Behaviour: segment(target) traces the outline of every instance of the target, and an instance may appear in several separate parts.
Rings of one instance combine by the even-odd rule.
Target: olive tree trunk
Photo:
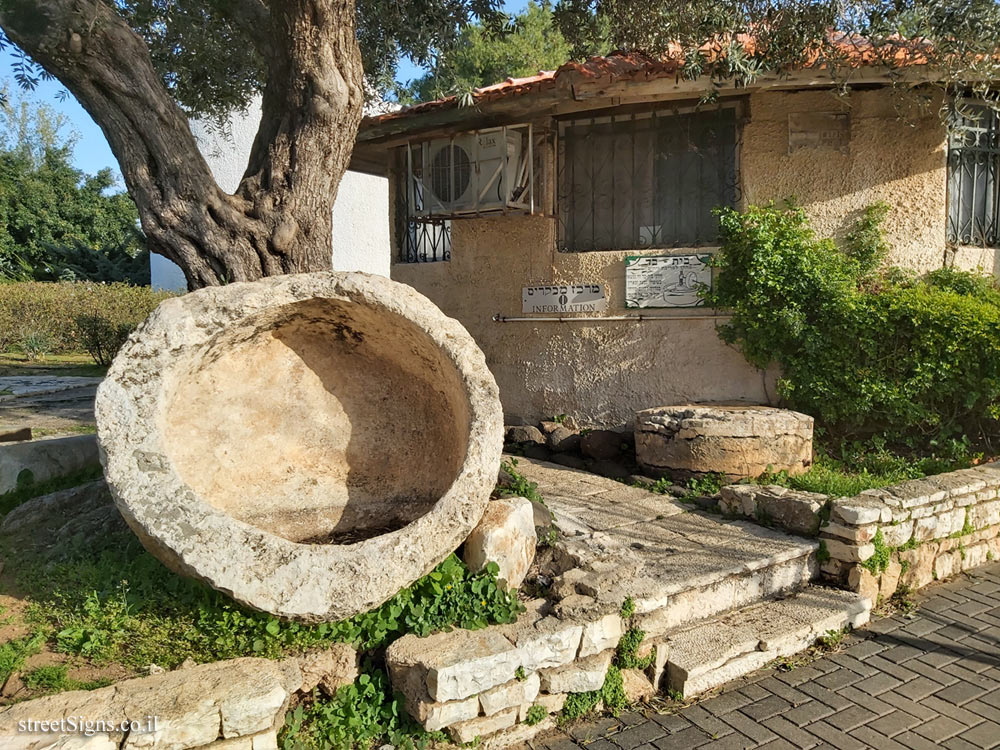
[[[0,5],[0,25],[11,39],[64,84],[101,127],[120,166],[127,187],[136,204],[150,248],[180,265],[191,289],[273,275],[331,268],[331,214],[339,183],[348,163],[363,109],[363,71],[355,34],[354,0],[241,0],[242,11],[259,15],[259,35],[253,41],[267,62],[267,77],[262,99],[262,117],[245,174],[233,195],[220,190],[191,132],[187,116],[173,99],[153,65],[146,44],[109,5],[101,0],[33,0]]]

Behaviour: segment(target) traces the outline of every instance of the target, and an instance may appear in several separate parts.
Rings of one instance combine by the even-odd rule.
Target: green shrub
[[[768,206],[720,211],[722,249],[714,262],[721,269],[714,289],[705,294],[709,304],[732,311],[732,320],[719,329],[724,341],[738,345],[748,360],[761,369],[775,363],[781,367],[780,394],[789,406],[813,415],[830,438],[866,439],[880,435],[894,448],[903,447],[947,455],[964,434],[979,440],[996,432],[1000,403],[1000,292],[988,278],[952,270],[939,270],[923,278],[912,278],[897,269],[874,272],[886,248],[878,227],[885,210],[876,207],[867,211],[841,252],[832,240],[816,238],[800,208]]]
[[[100,364],[107,365],[131,331],[162,301],[171,295],[167,293],[121,283],[61,282],[17,282],[0,284],[0,351],[20,350],[32,358],[49,353],[58,354],[86,351]]]

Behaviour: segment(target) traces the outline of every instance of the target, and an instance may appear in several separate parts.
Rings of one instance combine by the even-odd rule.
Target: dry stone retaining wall
[[[285,711],[294,695],[309,693],[318,686],[329,692],[357,677],[357,655],[352,647],[344,645],[279,662],[260,658],[239,658],[127,681],[96,690],[66,692],[0,708],[0,746],[7,750],[72,750],[86,746],[87,750],[127,750],[132,747],[158,750],[277,750],[277,734],[284,724]],[[105,727],[91,725],[89,735],[78,725],[82,717],[91,722],[107,722]],[[116,731],[125,722],[137,722],[131,731]],[[49,721],[49,727],[31,726],[28,722]],[[61,729],[52,729],[53,721]]]
[[[821,494],[796,491],[774,486],[735,485],[723,488],[718,506],[725,515],[745,516],[799,534],[821,538],[821,572],[826,580],[863,594],[873,601],[892,596],[900,585],[913,589],[1000,558],[1000,462],[918,479],[879,489],[867,490],[852,498],[829,499]]]

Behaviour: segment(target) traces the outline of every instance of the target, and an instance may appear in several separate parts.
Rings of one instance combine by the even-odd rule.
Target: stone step
[[[859,627],[869,621],[871,602],[855,593],[815,586],[809,586],[786,598],[763,601],[676,631],[659,641],[666,650],[665,687],[687,699],[756,670],[780,657],[793,655],[815,644],[819,638],[847,627]]]
[[[568,569],[555,580],[554,594],[563,600],[563,609],[617,613],[626,597],[635,603],[636,625],[655,638],[684,625],[801,589],[818,577],[818,542],[744,521],[704,513],[673,498],[558,465],[521,458],[516,468],[524,477],[537,484],[561,532],[556,544]]]

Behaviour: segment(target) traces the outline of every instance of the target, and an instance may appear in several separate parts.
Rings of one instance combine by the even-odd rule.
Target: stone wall
[[[823,575],[873,599],[890,597],[900,585],[913,589],[951,576],[1000,557],[1000,462],[914,480],[881,489],[869,490],[853,498],[837,500],[832,504],[829,523],[819,533],[828,557],[821,565]]]
[[[891,597],[900,585],[914,590],[1000,557],[1000,462],[909,481],[893,486],[865,491],[855,497],[832,499],[820,494],[796,491],[776,486],[735,485],[723,488],[718,506],[725,515],[743,516],[802,535],[819,536],[821,543],[820,557],[822,578],[875,600]]]
[[[121,682],[102,689],[61,693],[0,708],[0,746],[7,750],[69,750],[86,746],[87,750],[117,750],[124,747],[162,750],[277,750],[277,735],[284,724],[285,712],[294,696],[310,693],[318,687],[331,694],[339,685],[351,683],[357,676],[357,654],[352,647],[344,645],[281,661],[258,658],[243,658],[203,665]],[[81,721],[93,722],[89,727],[81,725]],[[48,725],[29,724],[44,721]]]

